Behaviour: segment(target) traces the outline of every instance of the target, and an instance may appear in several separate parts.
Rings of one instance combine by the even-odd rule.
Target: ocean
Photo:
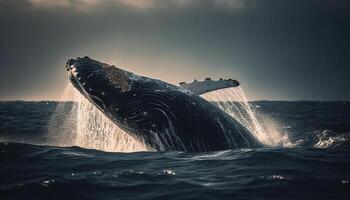
[[[257,101],[251,103],[265,135],[270,131],[279,132],[278,141],[273,145],[257,149],[238,149],[215,152],[198,153],[139,151],[134,152],[122,151],[109,143],[117,142],[105,135],[103,139],[96,135],[88,139],[100,142],[86,144],[77,142],[77,129],[72,127],[82,122],[74,121],[69,114],[74,106],[73,102],[36,102],[12,101],[0,103],[0,199],[145,199],[350,199],[350,102],[300,101]],[[63,120],[72,124],[52,123]],[[56,116],[58,111],[62,112],[60,116]]]

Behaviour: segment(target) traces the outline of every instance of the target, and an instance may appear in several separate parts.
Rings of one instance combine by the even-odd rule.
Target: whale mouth
[[[85,92],[82,86],[81,85],[80,81],[78,80],[79,78],[77,77],[77,73],[75,72],[75,68],[71,67],[73,68],[69,69],[67,68],[69,79],[72,84],[75,88],[79,90],[79,92],[84,93],[85,93]]]
[[[87,87],[85,86],[87,86],[86,82],[84,82],[75,65],[73,65],[71,60],[70,60],[67,62],[66,69],[68,72],[69,79],[72,84],[84,97],[88,99],[92,102],[98,107],[102,109],[105,108],[105,104],[104,104],[102,99],[96,95],[92,93],[92,89]]]

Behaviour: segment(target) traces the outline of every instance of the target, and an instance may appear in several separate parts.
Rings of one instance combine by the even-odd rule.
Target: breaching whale
[[[77,90],[120,128],[134,138],[142,142],[151,149],[162,151],[174,151],[199,152],[214,151],[238,148],[253,148],[261,146],[256,137],[237,121],[213,104],[200,97],[199,94],[222,88],[239,85],[237,81],[230,79],[225,82],[226,86],[213,81],[210,78],[205,80],[206,87],[195,87],[196,83],[194,84],[180,83],[180,87],[167,83],[163,81],[142,76],[121,69],[114,66],[91,59],[85,56],[84,58],[71,59],[67,61],[66,68],[71,82]],[[190,91],[191,88],[198,91]]]

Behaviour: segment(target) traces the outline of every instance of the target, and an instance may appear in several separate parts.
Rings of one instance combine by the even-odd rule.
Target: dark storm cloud
[[[0,65],[1,69],[0,90],[0,99],[29,98],[59,98],[67,79],[63,67],[65,60],[71,57],[86,55],[118,64],[130,66],[128,69],[175,83],[183,80],[188,81],[195,78],[215,77],[238,77],[248,91],[250,98],[259,99],[350,99],[350,81],[347,77],[350,71],[349,28],[350,22],[348,1],[265,1],[233,0],[206,1],[194,0],[187,1],[177,0],[164,1],[158,0],[135,1],[119,0],[102,1],[98,0],[65,0],[61,1],[39,0],[2,0],[0,4],[0,20],[1,24],[0,41]]]

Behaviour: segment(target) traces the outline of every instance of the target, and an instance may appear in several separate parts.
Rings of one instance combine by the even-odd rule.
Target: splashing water
[[[77,104],[73,102],[75,95],[75,90],[71,84],[67,84],[67,85],[61,97],[59,102],[56,107],[49,120],[48,127],[48,132],[47,143],[51,145],[62,146],[75,146],[75,136],[74,131],[76,130]],[[66,102],[69,101],[69,103]]]
[[[87,100],[82,95],[78,94],[77,117],[77,127],[76,132],[77,136],[75,141],[77,145],[87,148],[91,148],[114,152],[125,152],[146,151],[148,150],[144,144],[136,140],[130,136],[112,122],[99,110],[92,104]]]
[[[77,91],[74,95],[75,96],[74,101],[68,104],[63,102],[58,104],[49,122],[49,132],[48,143],[59,146],[78,146],[86,148],[95,149],[112,152],[125,152],[146,151],[150,150],[143,143],[136,140],[130,136],[112,122],[99,110]],[[76,90],[69,84],[66,88],[64,93],[62,99],[67,99],[66,95]]]
[[[338,135],[331,135],[334,133],[330,130],[325,130],[320,133],[316,135],[317,137],[316,143],[313,146],[316,148],[325,148],[334,147],[340,145],[349,140],[349,136],[344,134]]]
[[[72,85],[68,84],[55,110],[51,116],[49,123],[49,132],[48,143],[52,145],[63,146],[78,146],[86,148],[95,149],[112,152],[124,152],[147,151],[151,150],[146,145],[130,136],[118,127],[90,102],[78,92],[74,89]],[[263,143],[270,146],[291,146],[287,134],[282,134],[278,127],[274,121],[265,116],[263,121],[259,121],[255,113],[254,107],[248,102],[245,94],[241,87],[218,90],[201,95],[205,99],[212,102],[246,127],[250,131],[254,134],[257,139]],[[74,100],[69,103],[65,102],[70,99]]]
[[[240,86],[239,87],[223,89],[215,91],[201,95],[205,99],[212,102],[235,119],[239,121],[243,125],[262,143],[271,146],[290,146],[291,144],[289,141],[288,134],[282,132],[278,130],[277,124],[272,120],[265,116],[264,115],[265,120],[262,121],[258,120],[254,107],[249,103],[243,90]]]

